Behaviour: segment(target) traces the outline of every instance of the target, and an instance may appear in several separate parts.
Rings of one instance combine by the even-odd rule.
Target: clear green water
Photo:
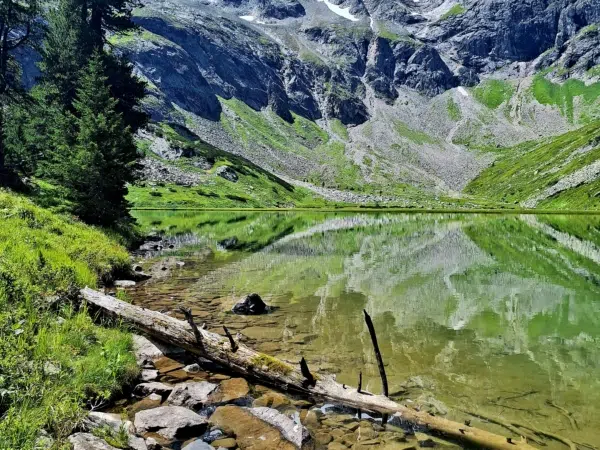
[[[183,303],[192,306],[199,317],[215,330],[224,323],[243,335],[249,344],[293,362],[305,355],[313,369],[337,373],[339,381],[356,386],[359,370],[364,374],[367,390],[380,392],[377,368],[361,310],[366,309],[373,317],[392,390],[402,399],[431,408],[438,400],[447,406],[451,417],[464,418],[457,409],[465,409],[559,433],[577,441],[600,446],[600,216],[522,216],[426,214],[213,213],[138,211],[135,215],[146,230],[155,230],[173,238],[176,248],[155,256],[147,264],[175,259],[187,263],[132,291],[135,302],[157,309],[173,309]],[[280,307],[274,314],[247,319],[227,313],[235,301],[251,292],[258,292],[269,304]],[[236,237],[235,249],[221,250],[217,242]],[[573,424],[557,406],[572,413]]]

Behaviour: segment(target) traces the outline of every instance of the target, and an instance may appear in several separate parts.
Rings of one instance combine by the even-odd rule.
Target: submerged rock
[[[210,423],[225,431],[225,433],[235,435],[237,443],[240,449],[249,449],[260,443],[260,448],[266,449],[295,450],[296,446],[282,435],[278,429],[260,419],[254,415],[247,409],[231,405],[217,408],[210,419]]]
[[[162,406],[157,408],[138,412],[135,416],[134,424],[137,432],[142,434],[146,433],[155,432],[167,439],[182,439],[203,434],[206,430],[207,426],[207,422],[205,418],[186,408],[178,406]]]
[[[136,386],[133,392],[135,396],[141,397],[145,397],[151,394],[157,394],[161,396],[165,396],[170,394],[173,390],[174,387],[160,382],[149,382],[147,383],[142,383]]]
[[[299,414],[296,416],[296,420],[291,419],[285,415],[274,409],[266,407],[258,407],[254,408],[250,408],[249,412],[256,417],[269,424],[279,430],[283,437],[294,444],[298,448],[305,448],[312,439],[308,431],[300,422]]]
[[[246,380],[242,378],[233,378],[222,381],[217,390],[210,395],[210,402],[214,404],[221,404],[230,403],[245,404],[250,390],[249,386]]]
[[[269,312],[269,308],[258,294],[252,293],[246,297],[243,301],[238,303],[232,308],[232,312],[236,314],[243,315],[258,315],[263,314]]]

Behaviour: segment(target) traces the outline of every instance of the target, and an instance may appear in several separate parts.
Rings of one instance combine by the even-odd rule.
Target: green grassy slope
[[[123,384],[137,375],[137,367],[131,349],[131,335],[118,329],[96,327],[85,309],[77,312],[68,307],[61,307],[57,313],[48,309],[48,298],[85,285],[95,286],[100,278],[108,278],[114,270],[124,269],[129,263],[128,255],[124,248],[98,230],[35,206],[27,199],[0,190],[0,449],[33,449],[40,430],[44,429],[57,438],[56,448],[63,448],[64,440],[81,421],[85,414],[86,401],[100,402],[118,392]]]
[[[200,176],[200,184],[194,188],[160,183],[145,183],[130,187],[128,199],[136,208],[216,208],[253,208],[276,207],[293,207],[297,206],[312,207],[324,206],[325,202],[306,189],[294,186],[243,158],[218,149],[202,141],[193,141],[184,137],[167,125],[163,125],[159,132],[173,145],[191,150],[194,156],[188,158],[183,157],[175,161],[167,161],[148,150],[149,142],[145,141],[139,142],[139,147],[144,150],[147,156],[158,160],[165,164],[175,166],[184,171]],[[225,165],[231,167],[239,176],[238,182],[231,182],[215,174],[218,168]],[[194,165],[200,157],[214,164],[208,171]]]
[[[562,179],[586,167],[600,159],[600,122],[596,122],[582,128],[565,134],[556,138],[550,138],[537,142],[526,143],[515,147],[499,151],[497,161],[482,173],[465,188],[466,193],[497,201],[513,204],[518,204],[542,194],[545,190],[552,187]],[[600,182],[597,178],[554,194],[539,201],[537,207],[547,209],[600,209]]]

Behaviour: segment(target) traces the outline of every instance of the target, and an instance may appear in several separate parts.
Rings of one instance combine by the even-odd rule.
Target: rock
[[[148,450],[148,447],[146,441],[142,438],[134,435],[130,435],[128,439],[128,446],[129,446],[131,450]]]
[[[315,439],[318,444],[324,446],[330,443],[333,439],[333,438],[329,433],[325,432],[319,432],[315,434]]]
[[[260,296],[255,293],[251,293],[253,294],[248,295],[244,300],[238,303],[232,308],[232,312],[236,314],[243,315],[258,315],[263,314],[269,311],[269,309]]]
[[[142,266],[138,264],[134,264],[132,267],[132,270],[135,272],[141,272],[143,271],[143,267]]]
[[[118,280],[114,282],[114,284],[116,287],[125,288],[132,287],[136,285],[136,282],[131,280]]]
[[[237,182],[239,177],[238,176],[235,170],[229,166],[222,166],[217,169],[215,173],[226,180],[232,182]]]
[[[74,450],[118,450],[118,449],[108,444],[103,440],[89,433],[78,433],[71,435],[68,439],[72,445]]]
[[[205,418],[186,408],[177,406],[162,406],[157,408],[138,412],[135,416],[134,424],[137,432],[142,434],[146,433],[155,432],[167,439],[182,439],[203,434],[207,427],[207,422]]]
[[[123,427],[129,434],[135,434],[135,429],[132,423],[127,420],[123,420],[119,414],[105,413],[104,412],[90,411],[85,421],[86,428],[90,431],[96,428],[103,427],[108,427],[118,433]]]
[[[183,368],[185,365],[178,361],[168,357],[162,357],[154,361],[155,366],[158,371],[163,374],[171,372]]]
[[[155,439],[151,437],[148,437],[145,442],[148,450],[159,450],[162,448],[161,447]]]
[[[184,367],[185,368],[181,369],[188,373],[193,374],[199,373],[202,370],[199,364],[195,363]]]
[[[210,394],[217,388],[218,385],[203,381],[201,382],[189,382],[175,385],[167,400],[169,404],[177,406],[183,406],[194,409],[198,409],[208,402]]]
[[[152,369],[142,369],[140,377],[143,382],[149,382],[154,381],[157,379],[159,374],[158,370]]]
[[[127,408],[128,414],[133,415],[140,411],[151,409],[155,408],[161,405],[162,401],[162,397],[157,394],[150,394],[149,396],[131,405]]]
[[[291,403],[289,399],[283,395],[274,391],[270,391],[253,401],[252,407],[263,407],[278,408],[282,406],[288,405]]]
[[[249,393],[249,386],[246,380],[242,378],[230,378],[232,379],[223,380],[220,384],[217,390],[210,395],[209,402],[214,404],[237,403],[245,404]]]
[[[46,362],[45,364],[44,362],[43,370],[45,375],[50,376],[59,374],[61,370],[60,367],[55,364],[51,362]]]
[[[241,450],[249,449],[256,450],[269,450],[273,449],[284,450],[295,450],[296,447],[283,436],[276,428],[261,420],[246,409],[236,406],[229,405],[218,407],[210,418],[210,423],[224,430],[225,432],[236,436],[237,443]]]
[[[49,433],[44,430],[41,430],[36,438],[35,447],[36,450],[45,450],[49,449],[53,446],[55,441],[54,440],[49,434]]]
[[[211,445],[198,439],[182,447],[182,450],[213,450],[216,448]]]
[[[152,341],[144,336],[138,335],[133,335],[134,352],[136,356],[136,359],[141,366],[143,364],[147,361],[153,361],[158,359],[167,355],[180,355],[184,353],[184,350],[178,347],[168,345]]]
[[[238,243],[238,240],[236,236],[228,238],[222,240],[217,243],[217,248],[220,250],[228,250],[235,249]]]
[[[300,423],[299,415],[297,414],[294,420],[272,408],[260,407],[249,409],[250,413],[267,423],[278,429],[285,438],[299,448],[305,447],[311,440],[310,432]]]
[[[147,383],[142,383],[136,386],[133,391],[133,394],[139,397],[145,397],[151,394],[157,394],[164,397],[170,394],[173,390],[173,386],[169,385],[159,382],[149,382]]]
[[[237,444],[236,440],[232,438],[224,438],[226,439],[221,439],[213,441],[212,445],[218,448],[231,449],[236,448]]]

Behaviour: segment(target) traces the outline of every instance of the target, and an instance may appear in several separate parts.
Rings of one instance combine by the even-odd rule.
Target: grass
[[[498,158],[494,164],[483,172],[466,187],[466,193],[506,203],[518,204],[541,193],[564,177],[597,161],[600,156],[600,121],[586,126],[558,137],[545,139],[539,142],[529,142],[503,151],[497,154]],[[539,203],[538,208],[596,210],[600,210],[600,184],[596,181],[563,191]]]
[[[433,144],[437,143],[437,140],[425,133],[421,131],[410,128],[407,124],[401,121],[395,121],[395,129],[398,134],[402,137],[407,139],[419,145],[428,144]]]
[[[476,87],[471,90],[475,99],[484,105],[491,109],[496,109],[505,102],[508,102],[514,93],[514,87],[509,82],[501,80],[489,79],[482,82]]]
[[[444,20],[464,14],[467,10],[464,6],[460,4],[456,4],[449,10],[440,17],[440,20]]]
[[[172,145],[182,148],[187,148],[194,156],[173,161],[162,160],[163,163],[176,166],[180,169],[198,175],[200,180],[199,185],[194,187],[177,186],[173,184],[145,183],[129,187],[128,199],[136,208],[171,208],[175,207],[192,208],[240,208],[291,207],[298,206],[315,207],[324,206],[326,202],[306,189],[294,186],[243,158],[220,150],[200,140],[192,141],[182,136],[175,129],[163,124],[156,132],[168,140]],[[229,166],[238,174],[238,182],[231,182],[215,174],[220,166]],[[306,131],[299,120],[298,124],[287,124],[291,127],[299,127],[298,133],[303,133],[307,140],[311,135],[315,145],[322,140],[318,132]],[[147,156],[161,160],[159,157],[150,152],[148,143],[140,139],[138,146]],[[213,164],[212,168],[207,170],[195,167],[194,164],[200,157]]]
[[[550,105],[558,107],[563,115],[572,123],[576,122],[575,100],[577,97],[581,98],[583,105],[583,116],[580,121],[585,123],[598,118],[598,106],[597,101],[600,96],[600,82],[587,85],[582,81],[574,79],[569,79],[561,84],[555,83],[549,80],[542,74],[538,74],[534,78],[531,90],[534,97],[540,104],[546,105]]]
[[[59,307],[58,314],[49,310],[47,299],[57,295],[66,295],[83,285],[96,286],[99,279],[109,279],[114,271],[123,269],[129,265],[128,253],[121,246],[98,230],[84,225],[68,217],[58,215],[36,206],[27,199],[4,191],[0,193],[0,449],[33,449],[40,430],[45,429],[57,439],[56,448],[61,448],[65,439],[85,416],[86,402],[101,403],[119,392],[122,386],[137,375],[137,366],[131,350],[132,343],[130,334],[117,328],[104,328],[96,326],[85,309],[77,311],[68,306]]]
[[[460,121],[462,118],[462,112],[459,105],[455,102],[453,98],[449,98],[447,103],[447,107],[448,115],[450,119],[456,122]]]
[[[334,119],[330,120],[330,127],[333,132],[334,133],[341,139],[346,142],[349,140],[349,134],[347,129],[345,125],[338,119]]]

